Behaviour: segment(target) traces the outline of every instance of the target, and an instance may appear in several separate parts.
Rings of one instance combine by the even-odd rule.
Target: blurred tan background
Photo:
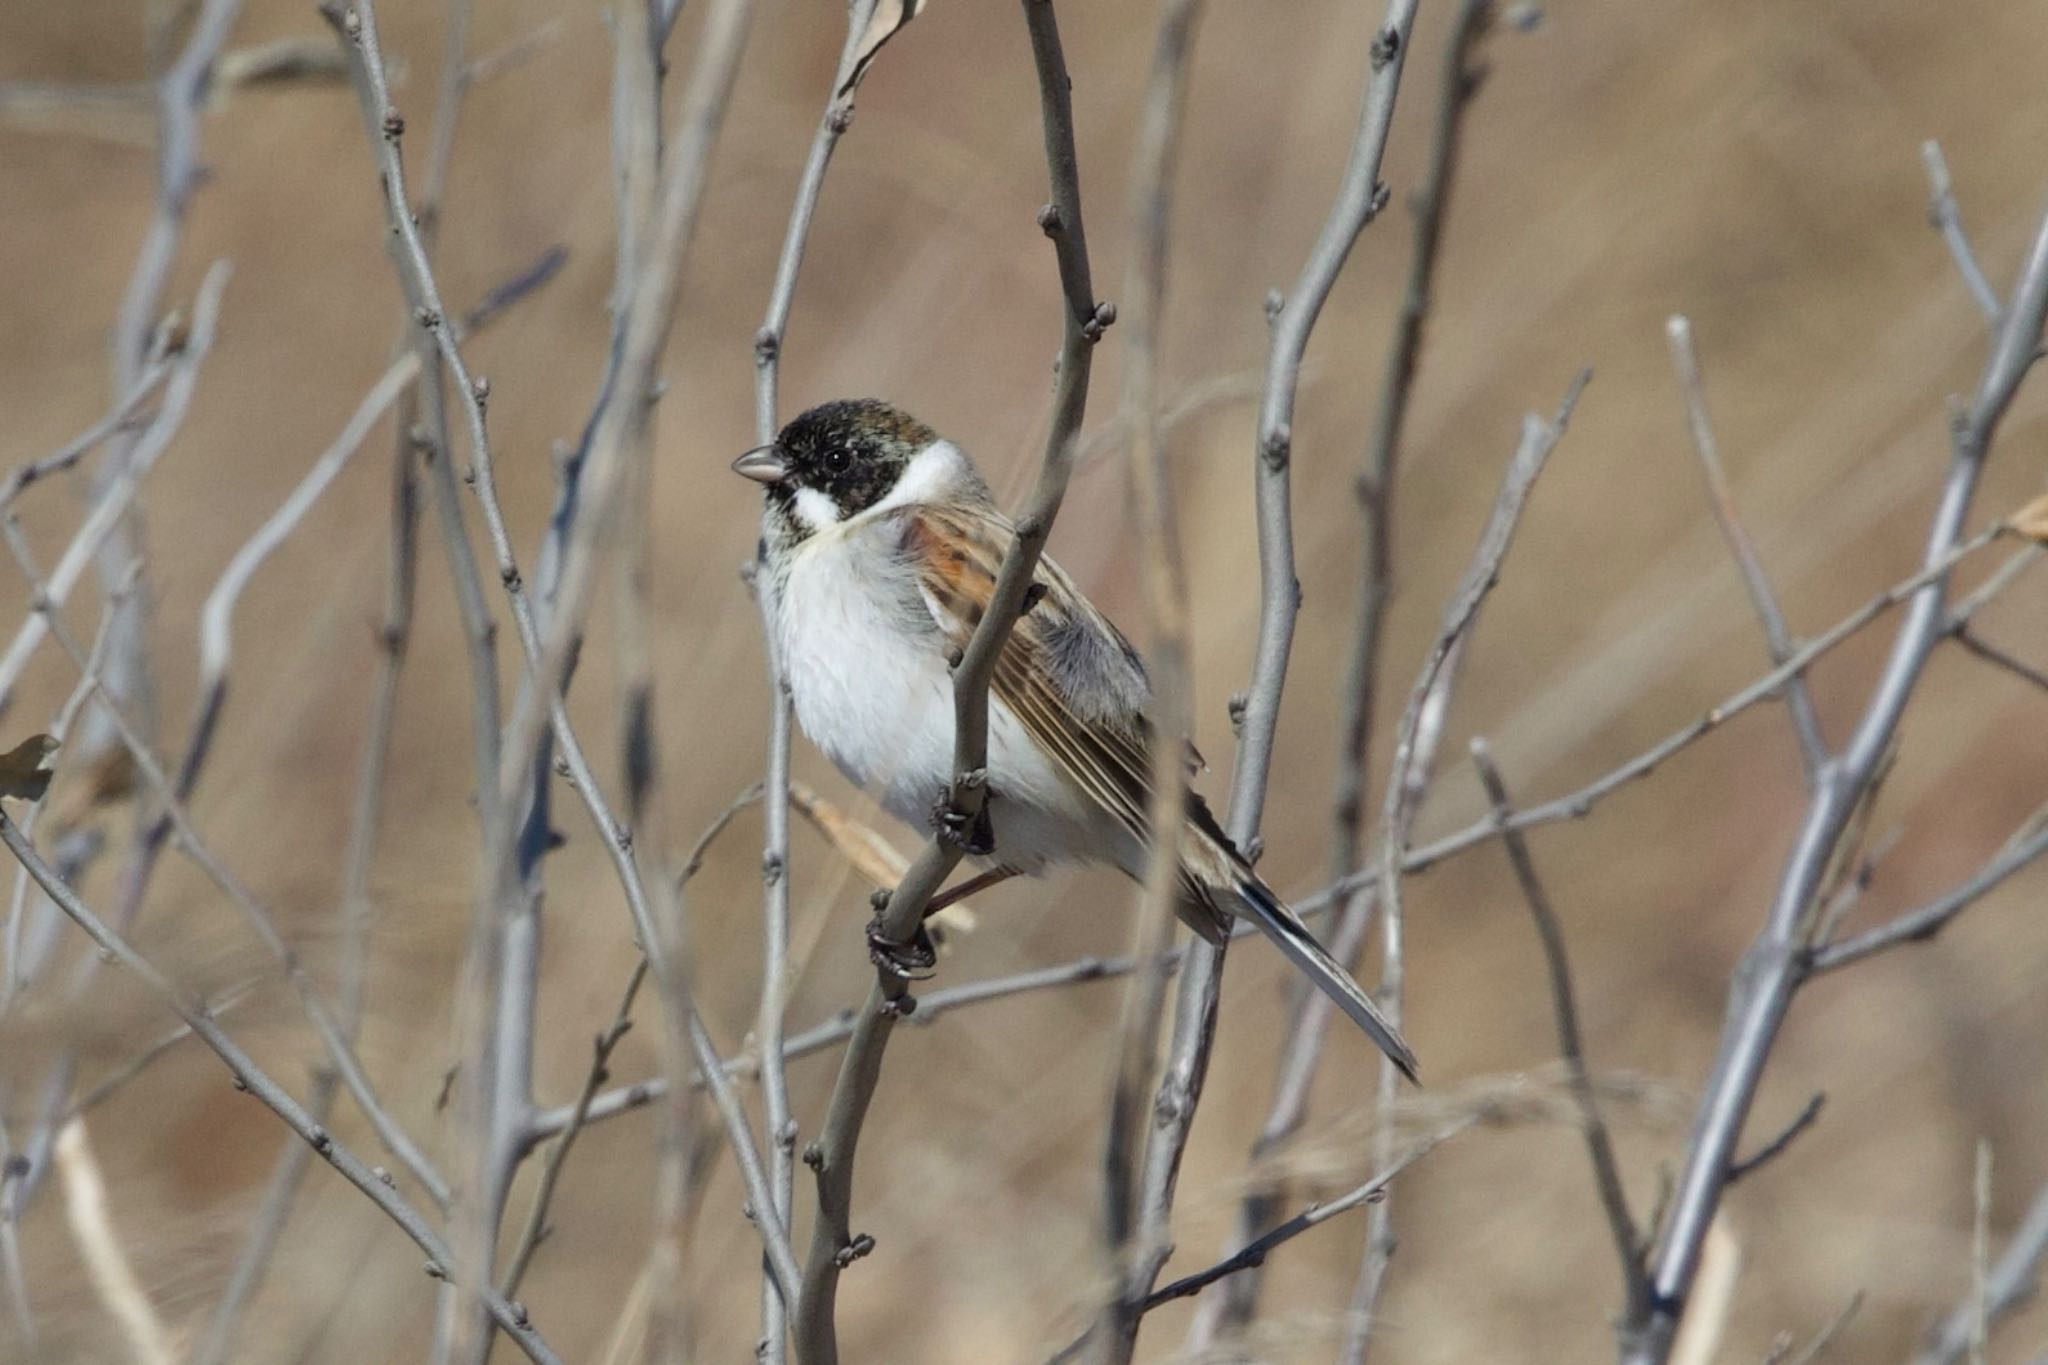
[[[1524,409],[1551,410],[1581,364],[1597,375],[1536,499],[1470,658],[1424,838],[1480,812],[1463,745],[1486,734],[1523,801],[1561,793],[1641,748],[1761,671],[1765,649],[1707,513],[1662,335],[1668,313],[1693,317],[1723,451],[1796,631],[1812,634],[1914,567],[1944,452],[1945,396],[1973,382],[1985,329],[1927,220],[1919,142],[1940,137],[1988,270],[2003,288],[2048,191],[2047,8],[2006,3],[1670,4],[1558,3],[1535,33],[1499,32],[1470,129],[1398,495],[1399,570],[1383,736],[1484,517]],[[1896,1359],[1967,1288],[1975,1145],[1993,1144],[1997,1240],[2048,1176],[2048,932],[2039,873],[2017,879],[1945,936],[1813,985],[1795,1007],[1756,1107],[1754,1143],[1827,1091],[1820,1125],[1727,1201],[1743,1269],[1718,1359],[1758,1360],[1779,1332],[1811,1333],[1863,1291],[1834,1359]],[[827,184],[786,347],[785,406],[854,393],[892,397],[962,442],[1013,492],[1036,460],[1059,318],[1052,255],[1032,219],[1044,192],[1036,93],[1018,7],[939,0],[877,62]],[[400,305],[353,95],[332,85],[233,91],[204,124],[207,167],[172,293],[185,300],[211,258],[236,265],[194,413],[146,493],[167,734],[181,744],[193,691],[196,609],[231,553],[295,483],[387,361]],[[1094,1266],[1099,1147],[1119,989],[1098,983],[980,1007],[898,1035],[863,1147],[856,1224],[879,1241],[841,1290],[850,1360],[1029,1361],[1067,1339]],[[755,615],[735,573],[755,539],[756,493],[724,468],[751,440],[751,349],[790,197],[842,40],[837,4],[763,0],[710,190],[665,371],[656,489],[659,725],[678,848],[760,770],[767,711]],[[1763,706],[1534,848],[1570,934],[1594,1064],[1694,1090],[1710,1062],[1729,970],[1759,921],[1804,798],[1785,714]],[[580,429],[605,358],[612,221],[606,122],[609,45],[600,6],[481,0],[472,46],[486,52],[561,18],[534,60],[475,89],[463,113],[440,255],[444,292],[468,301],[557,242],[571,251],[564,276],[477,342],[509,511],[529,562],[551,497],[550,443]],[[194,805],[201,825],[324,967],[383,587],[389,440],[380,434],[245,598],[224,740]],[[1212,4],[1198,43],[1168,307],[1167,391],[1252,374],[1263,360],[1263,293],[1291,280],[1326,208],[1351,134],[1377,5]],[[1580,1144],[1562,1125],[1469,1134],[1405,1177],[1395,1205],[1401,1242],[1374,1358],[1391,1363],[1595,1359],[1610,1351],[1617,1278]],[[109,326],[152,202],[146,113],[0,114],[0,462],[46,454],[105,411]],[[453,1122],[435,1112],[475,859],[464,667],[439,549],[427,544],[380,865],[366,1060],[407,1125],[446,1154]],[[1305,595],[1266,823],[1268,877],[1298,893],[1326,869],[1335,717],[1362,550],[1351,492],[1410,240],[1397,211],[1368,230],[1322,320],[1295,424],[1297,543]],[[284,1130],[187,1044],[95,1114],[118,1222],[161,1312],[202,1322],[235,1255]],[[1903,831],[1860,914],[1906,909],[1966,876],[2044,796],[2043,694],[1947,651],[1931,669],[1876,825]],[[1555,1050],[1537,945],[1498,846],[1480,846],[1410,886],[1409,1028],[1433,1086],[1542,1066]],[[331,1172],[315,1171],[242,1343],[249,1361],[418,1359],[434,1301],[417,1252]],[[1197,617],[1199,741],[1228,786],[1227,698],[1247,677],[1256,604],[1249,404],[1215,405],[1174,436]],[[646,1246],[653,1120],[635,1114],[585,1136],[523,1298],[568,1359],[601,1359]],[[1215,1258],[1270,1090],[1285,966],[1253,943],[1230,958],[1223,1032],[1183,1177],[1173,1275]],[[544,1100],[571,1099],[632,959],[621,898],[579,810],[561,811],[569,844],[550,864],[540,1072]],[[1062,5],[1098,293],[1116,298],[1127,250],[1126,178],[1152,7]],[[159,877],[138,940],[193,984],[264,981],[233,1027],[297,1086],[315,1055],[286,995],[212,887],[173,858]],[[997,891],[942,973],[949,984],[1126,946],[1130,888],[1095,873]],[[701,994],[726,1051],[749,1029],[758,973],[758,817],[747,814],[716,848],[692,894]],[[0,5],[0,81],[110,86],[146,72],[140,4]],[[791,1007],[798,1028],[860,998],[867,888],[804,830],[795,858],[798,942],[816,941]],[[1323,1360],[1358,1265],[1365,1223],[1353,1215],[1288,1244],[1267,1271],[1272,1360]],[[755,1337],[754,1239],[728,1162],[712,1179],[694,1249],[705,1360],[744,1358]],[[129,980],[104,975],[89,1020],[15,1018],[0,1039],[10,1124],[26,1124],[49,1049],[90,1023],[97,1075],[163,1027]],[[50,1361],[118,1358],[53,1196],[27,1217],[27,1270]],[[1140,609],[1113,459],[1080,473],[1052,549],[1099,602],[1136,628]],[[1397,206],[1420,175],[1449,5],[1426,3],[1387,163]],[[2048,398],[2037,380],[2007,421],[1980,504],[1980,523],[2040,491]],[[393,0],[380,7],[415,129],[427,125],[441,6]],[[1615,1115],[1637,1211],[1682,1150],[1686,1107]],[[1826,660],[1813,681],[1832,738],[1845,736],[1890,634],[1888,622]],[[600,624],[572,699],[587,741],[616,777],[609,633]],[[1316,1096],[1318,1127],[1366,1101],[1375,1069],[1363,1040],[1338,1030]],[[1988,617],[1991,638],[2046,665],[2037,581]],[[257,0],[235,42],[321,32],[311,4]],[[73,491],[31,494],[37,544],[55,548],[79,515]],[[46,648],[19,723],[47,714],[74,674]],[[834,1062],[793,1065],[798,1118],[815,1132]],[[1995,1360],[2048,1350],[2048,1313],[2031,1311],[2002,1330]],[[1151,1318],[1141,1355],[1172,1359],[1189,1321],[1184,1304]],[[1095,419],[1114,410],[1121,340],[1112,330],[1096,374]],[[650,1027],[621,1050],[619,1078],[653,1072]],[[799,775],[853,803],[827,764],[800,748]]]

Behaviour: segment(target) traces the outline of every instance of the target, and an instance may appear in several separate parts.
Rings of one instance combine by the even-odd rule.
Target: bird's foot
[[[892,939],[884,932],[882,911],[878,911],[868,924],[866,935],[871,959],[877,967],[889,971],[899,979],[909,981],[926,979],[931,976],[937,960],[936,946],[926,928],[920,923],[907,942]]]
[[[979,810],[971,814],[955,808],[949,791],[942,793],[932,810],[932,826],[938,837],[970,857],[987,857],[995,851],[995,841],[993,827],[985,801]]]

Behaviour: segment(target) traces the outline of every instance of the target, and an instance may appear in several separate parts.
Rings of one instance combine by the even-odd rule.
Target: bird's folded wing
[[[1149,783],[1149,730],[1143,710],[1150,693],[1136,653],[1111,623],[1092,607],[1055,564],[1042,558],[1036,572],[1038,598],[1010,632],[993,673],[992,692],[1072,781],[1137,838],[1144,840]],[[902,526],[904,555],[916,572],[920,594],[943,638],[963,649],[992,601],[999,569],[1014,533],[998,514],[981,510],[924,506],[906,514]]]

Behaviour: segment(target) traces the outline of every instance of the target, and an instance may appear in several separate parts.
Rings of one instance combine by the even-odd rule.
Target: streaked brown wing
[[[1149,730],[1143,708],[1147,695],[1142,667],[1127,642],[1052,562],[1041,559],[1035,578],[1044,593],[1010,633],[995,669],[991,690],[1079,788],[1141,841],[1145,838],[1149,761]],[[904,514],[903,547],[907,560],[916,567],[921,595],[945,638],[963,648],[986,611],[1012,531],[997,513],[984,509],[926,506]]]

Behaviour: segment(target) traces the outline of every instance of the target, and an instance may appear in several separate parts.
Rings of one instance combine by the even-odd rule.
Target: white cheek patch
[[[835,501],[824,493],[812,488],[799,488],[795,495],[793,505],[798,518],[813,532],[823,530],[837,524],[841,519],[840,509]]]
[[[940,439],[930,443],[910,460],[889,493],[875,504],[871,511],[884,512],[899,507],[939,500],[959,487],[969,466],[966,455],[948,440]]]

